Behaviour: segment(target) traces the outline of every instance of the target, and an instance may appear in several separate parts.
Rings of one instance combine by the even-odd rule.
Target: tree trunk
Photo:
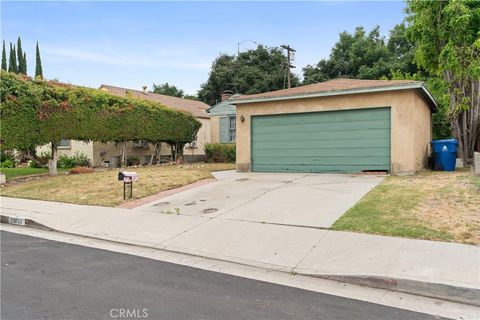
[[[151,156],[149,164],[151,165],[153,164],[153,160],[155,156],[157,148],[157,143],[154,144],[154,149]]]
[[[161,141],[160,143],[156,143],[154,144],[154,148],[150,161],[150,165],[152,165],[154,159],[156,155],[157,159],[156,163],[159,164],[160,164],[161,148]]]
[[[173,144],[170,144],[171,152],[171,160],[172,162],[176,160],[176,158],[175,149]]]
[[[450,105],[451,121],[453,133],[458,142],[458,156],[462,158],[465,164],[471,164],[473,159],[473,155],[475,148],[475,144],[480,134],[480,80],[455,80],[451,72],[445,72],[444,77],[449,85]]]
[[[161,162],[161,142],[159,142],[158,145],[156,153],[157,159],[157,164],[160,164]]]
[[[126,167],[127,163],[126,146],[127,142],[125,141],[122,142],[122,146],[121,163],[121,167]]]
[[[57,144],[52,142],[51,145],[51,159],[49,159],[48,164],[49,172],[50,176],[57,176],[58,174],[57,168],[58,152]]]
[[[175,160],[176,164],[183,164],[184,162],[184,156],[183,152],[184,148],[183,149],[184,144],[176,143],[175,147],[176,153],[176,155]]]

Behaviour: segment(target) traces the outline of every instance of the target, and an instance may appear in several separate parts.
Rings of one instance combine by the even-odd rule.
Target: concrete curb
[[[211,256],[207,256],[197,253],[192,253],[181,250],[173,250],[166,248],[130,243],[102,238],[97,238],[101,240],[159,250],[173,252],[215,260],[231,262],[243,265],[275,270],[292,274],[298,274],[304,276],[313,277],[342,282],[350,284],[400,292],[466,304],[480,307],[480,289],[463,287],[429,282],[378,276],[358,275],[340,275],[314,274],[294,269],[269,266],[263,264],[241,261],[237,259],[228,259]],[[12,217],[0,214],[0,223],[36,228],[48,231],[54,231],[66,234],[90,238],[95,238],[95,237],[66,232],[54,229],[39,223],[33,220],[19,217]]]
[[[480,307],[480,289],[470,288],[415,280],[394,278],[388,277],[371,276],[337,275],[323,275],[298,272],[301,275],[337,281],[357,285],[406,293],[444,300],[466,304]]]
[[[53,231],[54,229],[48,227],[33,220],[19,217],[13,217],[2,215],[0,215],[0,222],[2,223],[14,225],[31,227],[43,230],[49,231]]]

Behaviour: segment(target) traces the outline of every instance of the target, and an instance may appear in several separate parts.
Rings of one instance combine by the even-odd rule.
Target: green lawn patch
[[[452,173],[438,172],[427,172],[409,177],[388,177],[342,216],[332,227],[333,230],[340,230],[401,237],[480,244],[480,179],[467,172],[456,172]]]
[[[1,167],[0,172],[5,175],[7,179],[21,176],[34,175],[39,174],[48,173],[48,168],[37,168],[23,167],[19,167],[17,168],[2,168]]]

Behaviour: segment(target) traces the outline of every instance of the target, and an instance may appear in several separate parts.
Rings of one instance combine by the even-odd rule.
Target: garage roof
[[[333,80],[287,89],[273,91],[264,93],[249,95],[244,95],[240,96],[235,99],[235,104],[272,101],[297,99],[350,94],[367,93],[389,91],[412,89],[418,90],[425,98],[428,102],[431,108],[436,112],[436,103],[435,101],[422,82],[410,80],[369,80],[347,79],[342,78]]]

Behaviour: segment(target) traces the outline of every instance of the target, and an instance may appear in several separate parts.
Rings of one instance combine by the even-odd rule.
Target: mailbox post
[[[133,196],[133,183],[134,181],[138,181],[138,174],[135,172],[120,171],[118,174],[118,181],[123,181],[123,199],[125,200],[128,198],[132,198]]]

